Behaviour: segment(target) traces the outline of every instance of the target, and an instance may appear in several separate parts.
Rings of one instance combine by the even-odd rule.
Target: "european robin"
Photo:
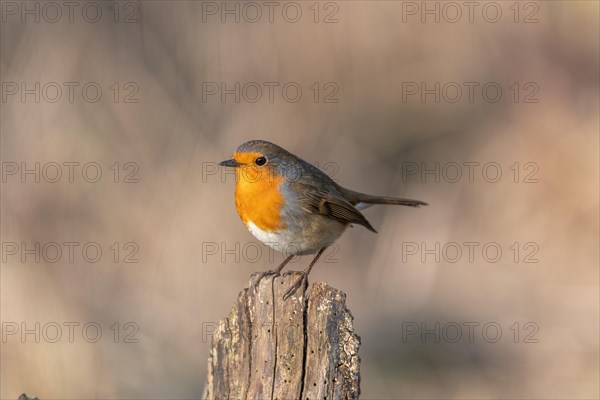
[[[273,271],[268,271],[264,274],[278,274],[294,256],[317,253],[309,265],[302,273],[302,277],[284,294],[284,300],[292,295],[301,285],[305,285],[309,273],[325,249],[336,241],[349,225],[356,224],[361,225],[373,232],[377,232],[360,211],[372,204],[390,204],[417,207],[428,204],[422,201],[400,198],[369,195],[344,188],[319,169],[277,145],[263,140],[251,140],[239,146],[232,159],[223,161],[219,165],[236,168],[235,204],[241,220],[254,236],[268,246],[289,256]]]

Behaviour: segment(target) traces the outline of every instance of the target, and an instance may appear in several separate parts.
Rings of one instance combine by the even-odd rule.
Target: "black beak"
[[[223,166],[232,167],[239,167],[243,164],[238,163],[235,159],[228,159],[230,160],[226,160],[219,163],[219,165]]]

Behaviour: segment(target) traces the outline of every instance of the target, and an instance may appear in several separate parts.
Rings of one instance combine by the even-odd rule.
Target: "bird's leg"
[[[294,284],[285,294],[282,298],[285,300],[295,293],[300,287],[304,285],[311,270],[318,260],[326,248],[327,247],[322,247],[319,251],[308,267],[302,272],[302,275]]]
[[[289,263],[294,256],[294,254],[291,254],[272,272],[275,274],[279,274],[284,267]]]
[[[287,257],[275,270],[269,270],[264,272],[258,273],[258,277],[255,282],[254,286],[257,287],[260,280],[266,276],[273,275],[279,275],[279,274],[284,267],[289,263],[294,256],[293,254]]]

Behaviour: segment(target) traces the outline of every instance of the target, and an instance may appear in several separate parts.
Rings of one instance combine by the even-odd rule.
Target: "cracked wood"
[[[308,292],[304,286],[285,302],[282,298],[286,291],[300,276],[298,272],[290,272],[280,276],[268,275],[260,279],[260,274],[253,274],[249,286],[240,293],[228,317],[220,322],[213,338],[208,365],[207,380],[203,399],[282,399],[357,399],[360,392],[359,362],[358,351],[360,340],[353,330],[352,316],[346,308],[344,293],[321,282],[314,283]]]

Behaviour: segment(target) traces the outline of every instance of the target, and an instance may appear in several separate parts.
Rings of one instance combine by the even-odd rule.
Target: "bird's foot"
[[[254,281],[253,285],[252,286],[256,292],[257,291],[259,283],[263,278],[271,276],[278,276],[280,275],[279,271],[273,270],[269,270],[267,271],[254,273],[252,277]]]
[[[286,300],[294,294],[298,289],[302,287],[304,291],[304,289],[307,285],[307,278],[308,274],[302,272],[302,276],[298,279],[296,281],[284,295],[283,298],[284,302]]]

